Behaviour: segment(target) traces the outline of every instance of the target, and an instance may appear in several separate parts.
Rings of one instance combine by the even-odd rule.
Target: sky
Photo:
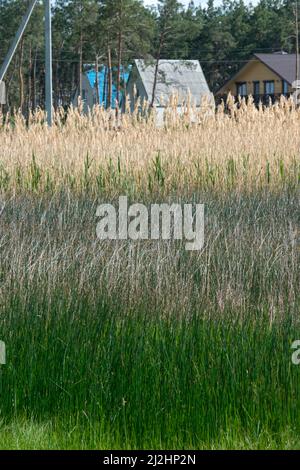
[[[196,6],[200,5],[202,6],[206,6],[206,0],[194,0],[194,2]],[[144,0],[144,3],[148,5],[156,5],[156,0]],[[252,3],[253,5],[257,4],[259,0],[245,0],[245,3],[250,4],[248,3]],[[180,0],[181,3],[188,6],[189,0]],[[222,0],[215,0],[215,2],[216,6],[222,3]]]

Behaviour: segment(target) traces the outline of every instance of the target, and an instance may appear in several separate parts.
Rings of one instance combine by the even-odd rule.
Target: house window
[[[82,89],[82,100],[86,100],[86,90],[84,89]]]
[[[285,95],[289,94],[288,93],[288,85],[287,81],[283,80],[282,83],[282,93]]]
[[[275,91],[275,86],[274,81],[265,81],[264,83],[265,87],[265,91],[264,89],[265,95],[274,95]]]
[[[254,81],[253,84],[253,95],[255,96],[259,96],[260,94],[260,82],[258,81]]]
[[[241,82],[236,84],[237,88],[237,95],[242,97],[247,96],[247,83],[245,82]]]

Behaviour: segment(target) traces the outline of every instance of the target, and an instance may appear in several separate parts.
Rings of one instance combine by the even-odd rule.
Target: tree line
[[[108,79],[111,87],[113,79],[116,84],[118,97],[122,88],[121,68],[131,63],[134,58],[153,60],[157,67],[158,59],[200,59],[210,90],[215,91],[248,60],[253,52],[272,52],[280,50],[295,52],[295,13],[293,0],[260,0],[257,6],[247,4],[242,0],[224,0],[219,7],[214,0],[208,0],[206,7],[196,6],[192,0],[186,8],[178,0],[158,0],[158,7],[146,7],[142,0],[56,0],[53,4],[53,74],[54,106],[68,106],[77,88],[82,89],[82,71],[92,67],[97,69],[104,63],[110,72]],[[5,78],[7,93],[7,109],[20,108],[26,113],[44,105],[44,88],[45,78],[44,51],[43,2],[39,1]],[[22,18],[29,4],[29,0],[0,0],[0,62],[2,62]]]

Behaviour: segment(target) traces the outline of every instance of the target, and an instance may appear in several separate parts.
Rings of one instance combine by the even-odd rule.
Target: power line
[[[62,54],[67,53],[72,54],[76,54],[76,50],[75,52],[74,49],[57,48],[53,47],[52,49],[54,53],[55,52]],[[263,48],[261,47],[257,47],[256,46],[255,51],[272,51],[277,50],[280,48],[272,46],[274,47],[267,47]],[[244,47],[240,48],[232,48],[233,52],[246,52],[251,53],[251,49],[245,48],[247,47]],[[199,54],[206,53],[210,53],[215,52],[210,49],[197,49]],[[2,52],[6,53],[7,49],[3,48],[0,48],[0,53]],[[52,31],[54,33],[53,28]]]
[[[226,59],[207,59],[203,60],[199,59],[195,59],[198,60],[202,63],[212,63],[210,64],[217,63],[236,64],[240,64],[247,63],[250,61],[253,63],[257,62],[258,63],[261,61],[258,59],[248,59],[250,60],[245,59],[241,60]],[[70,60],[64,59],[54,59],[53,58],[52,63],[63,63],[78,64],[82,61],[69,59]],[[96,63],[93,58],[93,59],[89,60],[85,60],[82,65],[95,65]],[[37,58],[38,59],[35,59],[37,63],[44,63],[44,61],[41,57],[41,59]]]

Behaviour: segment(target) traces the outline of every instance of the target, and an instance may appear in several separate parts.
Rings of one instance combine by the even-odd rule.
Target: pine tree
[[[117,109],[120,103],[121,83],[121,76],[122,64],[124,66],[133,52],[133,44],[140,45],[134,49],[138,50],[139,55],[145,54],[149,49],[149,44],[145,41],[145,37],[149,34],[149,25],[151,22],[151,16],[146,14],[144,9],[140,0],[103,0],[102,5],[102,14],[104,31],[107,38],[108,62],[111,62],[111,53],[112,59],[116,64],[117,71],[116,78],[116,85],[117,91],[116,95]],[[110,82],[112,81],[111,74],[111,67],[109,67]]]
[[[152,94],[150,105],[152,107],[154,106],[155,96],[158,78],[159,70],[159,63],[163,53],[164,52],[169,41],[177,26],[176,21],[178,20],[178,16],[180,7],[180,3],[176,0],[159,0],[158,9],[159,14],[157,20],[158,37],[158,41],[155,60],[154,77],[153,83]]]

